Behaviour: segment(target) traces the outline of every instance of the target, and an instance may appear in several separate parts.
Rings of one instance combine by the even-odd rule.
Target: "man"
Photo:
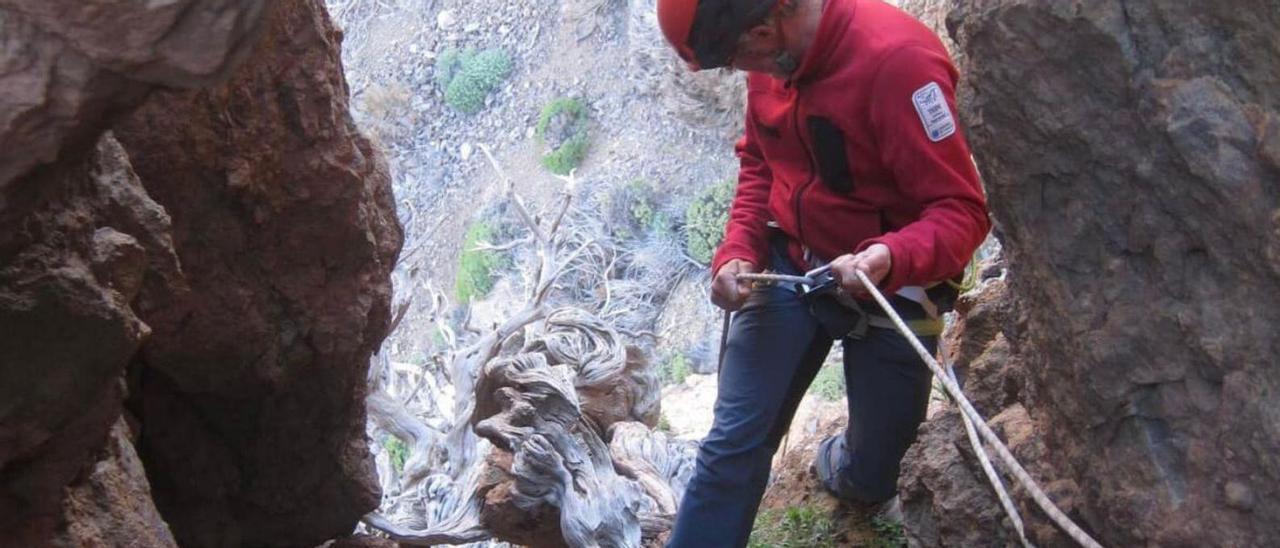
[[[739,181],[724,239],[713,260],[712,302],[735,314],[720,376],[714,426],[701,445],[696,471],[682,502],[670,543],[673,547],[745,546],[768,478],[772,458],[800,400],[836,339],[843,343],[850,420],[844,435],[823,441],[814,465],[822,485],[839,498],[872,509],[894,498],[901,459],[924,417],[931,381],[928,369],[869,297],[854,272],[861,269],[885,293],[932,351],[942,324],[937,313],[955,293],[946,282],[961,273],[990,228],[983,193],[955,112],[954,89],[958,75],[938,37],[910,16],[878,0],[658,0],[658,18],[666,39],[694,70],[728,66],[748,72],[748,104],[744,138],[738,143]],[[813,287],[753,287],[736,276],[764,269],[799,274],[829,261],[836,290],[807,293]]]

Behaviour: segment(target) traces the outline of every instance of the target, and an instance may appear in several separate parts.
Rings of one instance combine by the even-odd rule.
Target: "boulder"
[[[146,195],[118,142],[108,134],[86,153],[69,154],[61,161],[0,189],[0,464],[0,529],[19,546],[45,546],[60,518],[63,490],[88,465],[95,462],[122,408],[125,368],[151,330],[136,314],[129,303],[160,290],[182,292],[177,263],[169,237],[169,217]]]
[[[63,518],[53,544],[60,546],[144,546],[150,548],[177,548],[176,543],[167,525],[155,507],[142,464],[135,451],[130,430],[122,416],[114,425],[100,459],[93,465],[87,477],[69,486],[63,504]]]
[[[0,0],[0,115],[0,189],[37,166],[53,162],[63,150],[81,152],[91,147],[113,116],[136,105],[153,86],[189,87],[203,85],[226,75],[252,44],[267,0],[174,0],[163,2],[126,1],[107,4],[74,0]]]
[[[365,373],[389,326],[390,274],[401,243],[386,163],[352,124],[340,55],[340,37],[318,0],[289,0],[271,3],[264,16],[269,30],[228,82],[202,91],[158,91],[116,128],[145,187],[173,218],[173,242],[191,291],[160,293],[138,302],[138,313],[155,331],[134,364],[139,382],[130,404],[141,422],[140,453],[152,480],[157,504],[182,546],[312,546],[350,532],[360,517],[377,506],[379,493],[365,432]]]
[[[961,0],[948,18],[965,59],[960,105],[1008,260],[1010,293],[1019,315],[1004,331],[1010,348],[1024,364],[1028,378],[1025,408],[1049,448],[1041,458],[1062,479],[1080,485],[1075,512],[1104,545],[1271,545],[1280,542],[1280,422],[1274,399],[1280,391],[1280,370],[1275,367],[1280,319],[1280,125],[1280,5],[1274,0],[1190,4],[1141,0],[1122,2],[1042,2],[1027,0]]]

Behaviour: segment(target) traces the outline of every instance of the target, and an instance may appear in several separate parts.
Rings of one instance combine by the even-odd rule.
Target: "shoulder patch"
[[[949,106],[939,85],[934,81],[913,92],[912,100],[927,135],[932,142],[939,142],[954,134],[956,130],[956,123]]]

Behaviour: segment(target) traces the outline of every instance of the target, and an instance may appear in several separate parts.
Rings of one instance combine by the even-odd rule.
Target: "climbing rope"
[[[997,454],[1015,478],[1025,487],[1039,507],[1065,532],[1080,545],[1089,548],[1101,548],[1100,544],[1086,533],[1069,518],[1052,502],[1035,481],[1018,462],[1003,442],[999,439],[964,395],[955,379],[946,373],[942,367],[907,326],[888,301],[866,274],[860,270],[855,270],[858,278],[939,380],[965,416],[969,418],[983,438],[996,450]]]
[[[1005,445],[995,434],[964,395],[950,369],[945,370],[927,350],[878,289],[862,271],[856,270],[856,274],[896,327],[908,340],[942,384],[948,394],[961,410],[968,434],[986,474],[1011,520],[1023,546],[1030,547],[1031,543],[1026,539],[1023,523],[1002,483],[991,466],[989,457],[973,429],[995,449],[997,454],[1015,478],[1025,487],[1039,507],[1076,542],[1087,548],[1102,548],[1099,544],[1071,520],[1053,503],[1015,458]],[[815,285],[816,281],[812,275],[800,276],[765,273],[744,273],[737,276],[737,280],[768,283],[791,283]]]
[[[1033,544],[1027,539],[1022,519],[1005,487],[1003,482],[996,472],[973,424],[972,420],[967,414],[961,413],[961,417],[971,446],[978,458],[983,471],[996,493],[1000,503],[1011,522],[1024,548],[1034,548]],[[957,379],[952,366],[948,364],[946,371],[949,378],[958,385]]]

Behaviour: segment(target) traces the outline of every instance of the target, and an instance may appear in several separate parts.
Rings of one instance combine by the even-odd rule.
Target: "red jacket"
[[[985,200],[974,164],[955,114],[954,90],[958,75],[938,37],[911,16],[878,0],[828,0],[813,44],[789,82],[758,74],[749,75],[746,132],[736,148],[740,161],[739,181],[724,239],[713,260],[713,272],[735,257],[763,267],[767,257],[766,223],[772,219],[792,238],[792,259],[803,267],[803,244],[823,262],[882,242],[892,253],[892,270],[881,286],[891,293],[906,285],[926,285],[961,273],[990,228]]]

